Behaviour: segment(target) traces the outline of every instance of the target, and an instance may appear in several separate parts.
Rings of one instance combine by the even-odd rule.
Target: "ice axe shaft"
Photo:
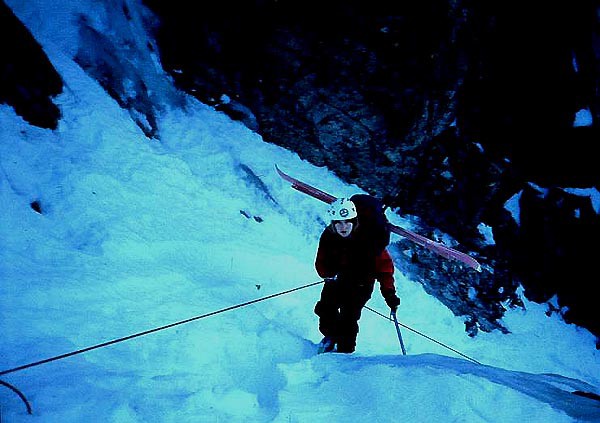
[[[402,337],[399,324],[396,316],[396,312],[392,310],[391,315],[393,320],[396,328],[396,330],[400,344],[403,355],[406,355],[406,351]]]

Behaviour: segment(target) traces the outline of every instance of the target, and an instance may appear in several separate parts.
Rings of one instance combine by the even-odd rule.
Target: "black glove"
[[[391,310],[395,312],[397,308],[400,304],[400,300],[394,292],[387,292],[383,295],[386,303],[390,308]]]

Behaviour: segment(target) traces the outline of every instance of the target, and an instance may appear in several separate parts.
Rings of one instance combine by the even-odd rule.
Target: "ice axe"
[[[397,319],[395,310],[392,310],[390,314],[394,322],[396,329],[396,330],[400,344],[403,355],[406,355],[406,351],[400,330],[400,326]]]

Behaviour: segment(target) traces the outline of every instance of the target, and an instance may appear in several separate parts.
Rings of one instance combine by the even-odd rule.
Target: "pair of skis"
[[[388,223],[390,231],[406,238],[448,259],[452,259],[457,260],[463,263],[479,272],[481,271],[481,265],[473,258],[466,254],[451,248],[441,243],[433,241],[428,238],[393,224]],[[282,171],[277,165],[275,165],[276,171],[282,179],[290,183],[292,188],[309,195],[319,200],[329,204],[336,200],[336,197],[308,184],[290,176]]]

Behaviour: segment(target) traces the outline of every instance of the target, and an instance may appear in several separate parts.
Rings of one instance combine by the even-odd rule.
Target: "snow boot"
[[[326,353],[329,352],[333,351],[335,347],[335,343],[332,338],[325,336],[318,345],[318,354]]]

